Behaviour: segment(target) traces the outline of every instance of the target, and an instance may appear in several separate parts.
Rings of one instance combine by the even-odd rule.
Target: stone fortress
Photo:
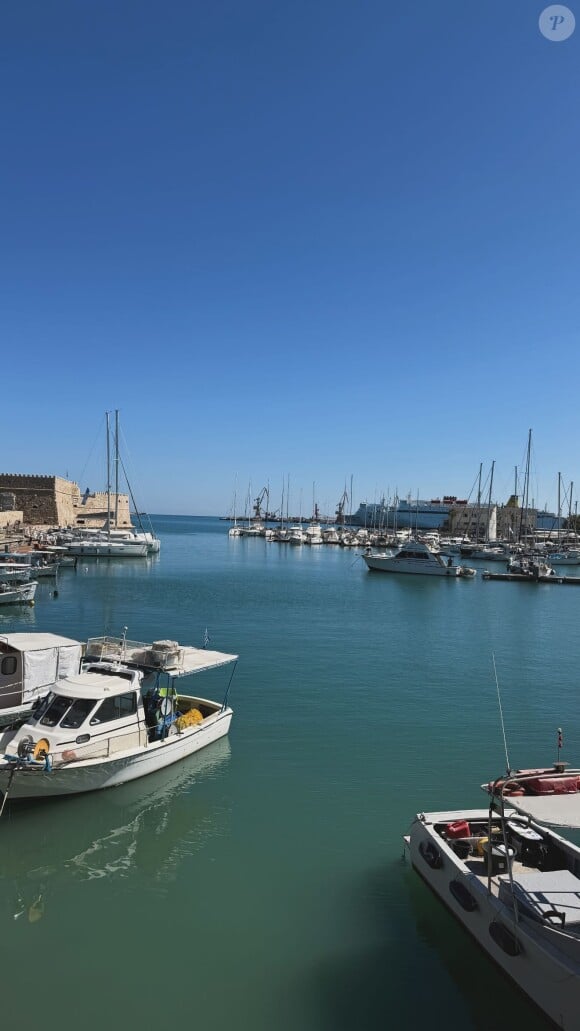
[[[110,493],[110,512],[107,505],[108,497],[107,492],[81,492],[78,484],[58,476],[14,474],[0,474],[0,527],[16,526],[20,524],[40,527],[106,527],[109,517],[111,525],[122,527],[131,527],[129,495]]]

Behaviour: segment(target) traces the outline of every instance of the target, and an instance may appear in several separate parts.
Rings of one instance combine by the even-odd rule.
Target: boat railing
[[[102,636],[88,639],[85,649],[85,660],[89,659],[129,664],[144,668],[163,671],[178,668],[183,664],[183,648],[176,642],[164,641],[149,643],[131,641],[123,637]]]

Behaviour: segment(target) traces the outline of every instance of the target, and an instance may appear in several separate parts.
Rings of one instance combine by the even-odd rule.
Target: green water
[[[132,640],[169,639],[201,645],[207,626],[213,648],[240,653],[230,698],[235,713],[229,738],[171,769],[109,792],[6,809],[0,825],[0,912],[4,942],[5,1012],[9,1020],[36,1012],[49,1029],[180,1021],[207,1031],[250,1028],[254,1031],[379,1031],[388,1026],[420,1029],[436,1015],[453,1027],[494,1029],[547,1026],[451,919],[401,858],[403,835],[416,811],[485,803],[477,785],[502,772],[505,765],[492,660],[495,653],[512,766],[544,764],[555,759],[556,727],[564,727],[564,759],[579,761],[577,638],[580,592],[570,587],[369,575],[361,559],[349,549],[280,546],[260,539],[228,539],[226,523],[208,519],[158,517],[161,556],[129,562],[86,561],[61,572],[57,586],[41,581],[35,608],[0,613],[0,633],[23,629],[52,631],[79,638],[127,628]],[[204,692],[219,697],[227,678],[218,670],[203,681]]]

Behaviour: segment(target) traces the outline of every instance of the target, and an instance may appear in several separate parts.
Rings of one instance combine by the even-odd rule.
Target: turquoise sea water
[[[160,556],[132,561],[87,560],[61,572],[57,585],[41,581],[35,608],[0,612],[0,633],[24,629],[56,632],[82,639],[109,631],[139,640],[168,639],[200,645],[207,627],[213,647],[241,655],[230,693],[234,716],[229,738],[165,772],[108,792],[6,809],[0,825],[0,915],[4,942],[5,1014],[11,1020],[32,1009],[49,1028],[117,1026],[180,1022],[208,1031],[250,1028],[254,1031],[382,1031],[387,1026],[420,1029],[436,1014],[465,1029],[544,1028],[546,1024],[457,926],[402,859],[402,839],[416,811],[486,804],[478,785],[503,771],[505,764],[492,659],[495,653],[512,767],[550,763],[555,757],[557,727],[564,727],[564,759],[580,761],[577,632],[580,592],[571,587],[371,575],[353,550],[283,546],[258,539],[228,539],[226,523],[211,519],[165,516],[153,520],[163,542]],[[222,669],[192,683],[200,692],[219,697],[227,680]]]

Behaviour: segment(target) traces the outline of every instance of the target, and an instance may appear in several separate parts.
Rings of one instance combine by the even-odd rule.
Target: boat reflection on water
[[[224,738],[180,763],[136,781],[98,794],[20,804],[4,813],[2,831],[3,839],[0,857],[0,918],[36,923],[43,915],[51,897],[61,889],[71,887],[71,881],[87,882],[105,878],[116,879],[146,878],[157,892],[168,891],[181,861],[201,849],[212,836],[223,833],[228,811],[212,804],[210,808],[199,789],[201,784],[220,774],[231,754],[229,740]],[[51,857],[48,863],[43,862],[43,854]]]

